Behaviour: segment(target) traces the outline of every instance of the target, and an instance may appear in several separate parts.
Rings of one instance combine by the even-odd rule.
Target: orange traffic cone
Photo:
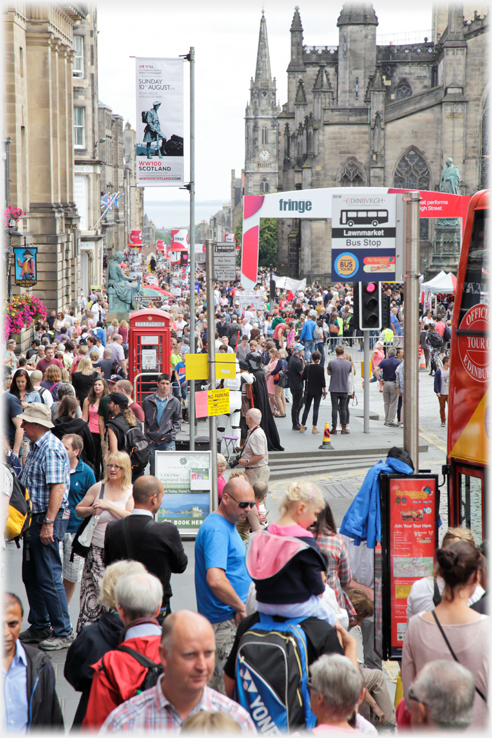
[[[325,427],[323,437],[323,441],[322,443],[319,447],[319,449],[324,450],[334,450],[334,446],[333,448],[331,441],[331,437],[329,427],[330,423],[325,423]]]
[[[422,349],[420,345],[419,346],[419,369],[425,369],[427,368],[426,364],[424,351]]]

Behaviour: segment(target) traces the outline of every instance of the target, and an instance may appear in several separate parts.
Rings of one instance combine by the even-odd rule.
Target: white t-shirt
[[[416,614],[426,612],[433,610],[435,606],[433,601],[434,591],[434,581],[432,576],[416,580],[411,588],[407,601],[407,621]],[[484,593],[484,589],[478,584],[474,592],[468,600],[468,606],[470,606],[480,599]],[[437,577],[436,582],[441,596],[444,589],[445,583],[441,577]],[[356,581],[359,581],[356,576]]]

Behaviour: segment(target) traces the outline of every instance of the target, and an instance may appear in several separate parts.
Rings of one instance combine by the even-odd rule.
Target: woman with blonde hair
[[[57,365],[53,364],[47,367],[44,374],[44,378],[39,385],[49,390],[55,402],[58,400],[58,389],[59,385],[62,380],[62,371]]]
[[[97,516],[97,522],[95,526],[90,548],[85,561],[82,576],[80,595],[80,610],[77,625],[77,634],[85,626],[98,620],[103,610],[102,606],[99,601],[100,581],[103,576],[105,569],[103,561],[105,532],[108,522],[126,517],[130,514],[134,506],[130,456],[124,452],[117,451],[109,455],[106,466],[106,472],[103,480],[90,487],[83,499],[76,507],[76,513],[79,517],[84,518],[93,515]]]
[[[107,329],[107,340],[109,341],[114,333],[119,333],[118,326],[119,328],[119,324],[117,319],[113,319]]]
[[[103,608],[100,618],[92,625],[83,629],[72,644],[67,653],[64,670],[64,677],[72,686],[75,690],[82,693],[80,699],[73,722],[73,726],[81,725],[85,715],[92,684],[93,671],[92,666],[108,651],[116,649],[119,644],[124,625],[116,610],[115,588],[119,580],[124,576],[131,574],[146,573],[146,568],[141,562],[128,560],[120,560],[107,567],[100,583],[100,593],[97,601]]]
[[[99,373],[94,370],[91,360],[88,356],[84,356],[78,363],[72,374],[71,381],[80,404],[81,408],[83,408],[84,402],[96,378],[99,378]]]
[[[286,359],[287,353],[285,349],[278,350],[273,346],[269,351],[269,355],[271,360],[267,367],[267,371],[266,375],[267,381],[267,385],[273,414],[277,417],[286,417],[286,408],[284,388],[279,385],[279,372],[287,369],[288,365]],[[273,403],[270,394],[271,381],[273,381]],[[273,412],[276,405],[277,413]]]

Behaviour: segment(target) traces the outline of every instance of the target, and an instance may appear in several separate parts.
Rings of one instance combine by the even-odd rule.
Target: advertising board
[[[157,522],[170,522],[176,525],[180,534],[196,536],[201,525],[211,510],[211,485],[210,470],[211,464],[210,451],[201,452],[181,451],[156,451],[155,462],[155,476],[162,482],[165,492],[161,505],[156,516]]]

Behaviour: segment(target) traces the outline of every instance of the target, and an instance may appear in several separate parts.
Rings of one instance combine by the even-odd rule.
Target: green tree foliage
[[[277,219],[273,218],[261,218],[260,223],[259,262],[259,266],[266,266],[275,265],[277,261]],[[242,241],[242,211],[234,226],[234,230],[236,245],[241,245]],[[240,263],[240,252],[238,252],[238,266]]]
[[[155,233],[156,240],[163,240],[166,245],[170,246],[170,232],[169,230],[165,231],[157,229],[156,228]]]

